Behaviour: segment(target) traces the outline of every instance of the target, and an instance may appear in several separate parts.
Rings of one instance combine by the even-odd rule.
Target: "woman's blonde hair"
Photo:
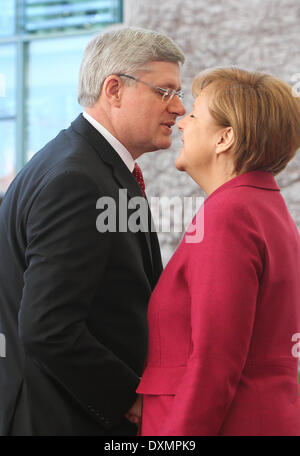
[[[210,113],[220,126],[232,126],[234,134],[234,142],[232,150],[235,166],[235,171],[239,174],[255,170],[262,170],[271,172],[275,175],[284,169],[288,162],[292,159],[300,145],[300,98],[294,95],[290,86],[284,82],[270,75],[257,72],[251,72],[236,68],[214,68],[200,73],[193,82],[193,95],[197,96],[205,87],[210,86],[210,98],[209,105]]]

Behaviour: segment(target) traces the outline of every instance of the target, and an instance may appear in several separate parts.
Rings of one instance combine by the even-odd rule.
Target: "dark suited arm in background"
[[[56,177],[42,189],[32,206],[27,220],[27,247],[26,254],[27,268],[24,275],[24,286],[19,318],[19,334],[26,353],[38,363],[48,374],[54,378],[105,428],[110,429],[120,421],[136,399],[135,390],[139,381],[135,372],[98,341],[89,331],[86,322],[93,297],[101,285],[110,249],[110,233],[100,234],[96,228],[96,201],[101,196],[95,183],[87,176],[77,171],[63,173]]]

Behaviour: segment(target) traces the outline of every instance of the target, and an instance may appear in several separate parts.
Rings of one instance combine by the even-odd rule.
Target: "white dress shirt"
[[[123,144],[116,138],[102,125],[86,112],[84,110],[83,117],[95,128],[96,128],[109,143],[118,154],[123,161],[132,173],[134,169],[135,162],[129,151],[125,148]]]

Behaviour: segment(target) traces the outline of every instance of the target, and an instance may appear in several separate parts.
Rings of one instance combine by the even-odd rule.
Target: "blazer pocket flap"
[[[137,393],[141,394],[162,395],[169,395],[176,394],[178,388],[183,376],[186,371],[186,366],[168,367],[157,367],[147,366],[144,372],[137,390]]]

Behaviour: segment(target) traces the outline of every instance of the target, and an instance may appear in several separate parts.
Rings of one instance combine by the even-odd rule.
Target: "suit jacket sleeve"
[[[90,414],[103,426],[109,429],[119,422],[131,406],[136,397],[135,390],[139,380],[136,373],[96,339],[89,331],[86,323],[93,298],[103,279],[110,247],[109,233],[99,233],[96,228],[96,201],[101,196],[95,183],[87,176],[76,171],[72,171],[56,176],[45,185],[33,203],[27,220],[27,245],[26,256],[27,268],[24,275],[24,286],[19,318],[19,334],[26,353],[55,380]]]
[[[263,260],[263,244],[259,237],[251,216],[246,207],[232,208],[229,203],[213,213],[208,208],[204,216],[205,229],[203,241],[197,244],[187,244],[186,247],[189,251],[189,260],[184,271],[191,301],[191,313],[192,349],[189,357],[185,374],[177,392],[170,413],[162,430],[162,435],[217,435],[234,396],[247,357],[254,320]]]

